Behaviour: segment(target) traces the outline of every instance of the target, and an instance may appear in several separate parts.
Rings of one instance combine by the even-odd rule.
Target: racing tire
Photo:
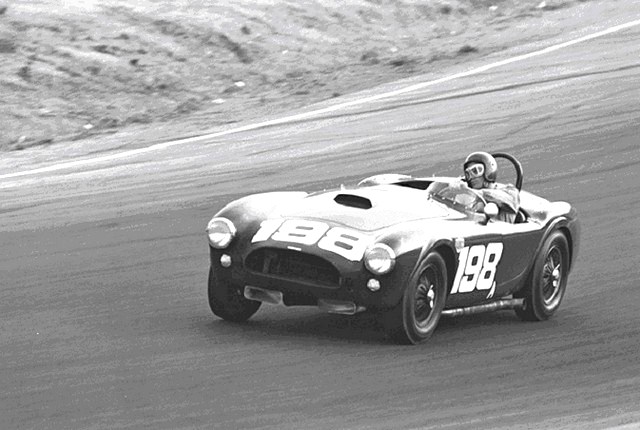
[[[448,283],[446,265],[444,260],[437,252],[431,252],[421,263],[418,269],[411,278],[398,305],[383,313],[383,325],[388,336],[396,342],[403,344],[417,344],[425,341],[433,334],[445,305]]]
[[[517,298],[524,298],[523,307],[514,309],[516,313],[523,321],[543,321],[549,319],[558,309],[565,293],[569,268],[569,249],[568,242],[564,234],[559,231],[554,231],[548,236],[535,260],[534,265],[527,284],[524,289],[513,295]]]
[[[262,303],[258,301],[249,300],[245,298],[241,287],[232,284],[225,280],[220,279],[216,277],[212,269],[210,269],[208,283],[208,299],[210,308],[215,315],[225,320],[235,322],[242,322],[246,321],[257,312]]]

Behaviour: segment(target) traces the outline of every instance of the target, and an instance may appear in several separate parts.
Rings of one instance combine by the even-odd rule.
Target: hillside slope
[[[0,2],[0,151],[23,149],[121,131],[128,128],[177,122],[176,132],[210,128],[218,125],[280,112],[435,68],[440,60],[463,60],[470,55],[480,55],[507,47],[510,39],[527,36],[519,31],[506,38],[499,38],[521,22],[561,9],[568,10],[582,2],[575,0],[495,0],[490,2],[479,0],[312,0],[308,1],[230,0],[223,6],[210,2],[144,0],[133,2],[122,0],[91,0],[62,3],[52,0],[20,0]]]

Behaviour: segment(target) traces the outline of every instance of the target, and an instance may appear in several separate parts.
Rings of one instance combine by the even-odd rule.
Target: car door
[[[447,302],[447,308],[469,306],[505,296],[509,294],[523,282],[542,234],[542,226],[535,222],[531,221],[519,224],[514,224],[498,221],[492,221],[485,225],[478,223],[474,226],[472,233],[455,239],[458,253],[458,262],[456,272]]]

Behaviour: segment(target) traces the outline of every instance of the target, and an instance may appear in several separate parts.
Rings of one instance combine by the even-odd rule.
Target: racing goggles
[[[485,168],[483,164],[479,163],[471,165],[469,167],[465,168],[464,173],[465,171],[465,177],[467,180],[477,178],[483,175],[485,170]]]

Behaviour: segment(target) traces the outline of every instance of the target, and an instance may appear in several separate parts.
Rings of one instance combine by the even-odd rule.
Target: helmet
[[[484,165],[484,179],[488,182],[495,182],[497,179],[497,174],[498,166],[496,161],[493,156],[486,152],[472,152],[466,159],[464,163],[465,169],[469,164],[476,163],[480,163]]]

